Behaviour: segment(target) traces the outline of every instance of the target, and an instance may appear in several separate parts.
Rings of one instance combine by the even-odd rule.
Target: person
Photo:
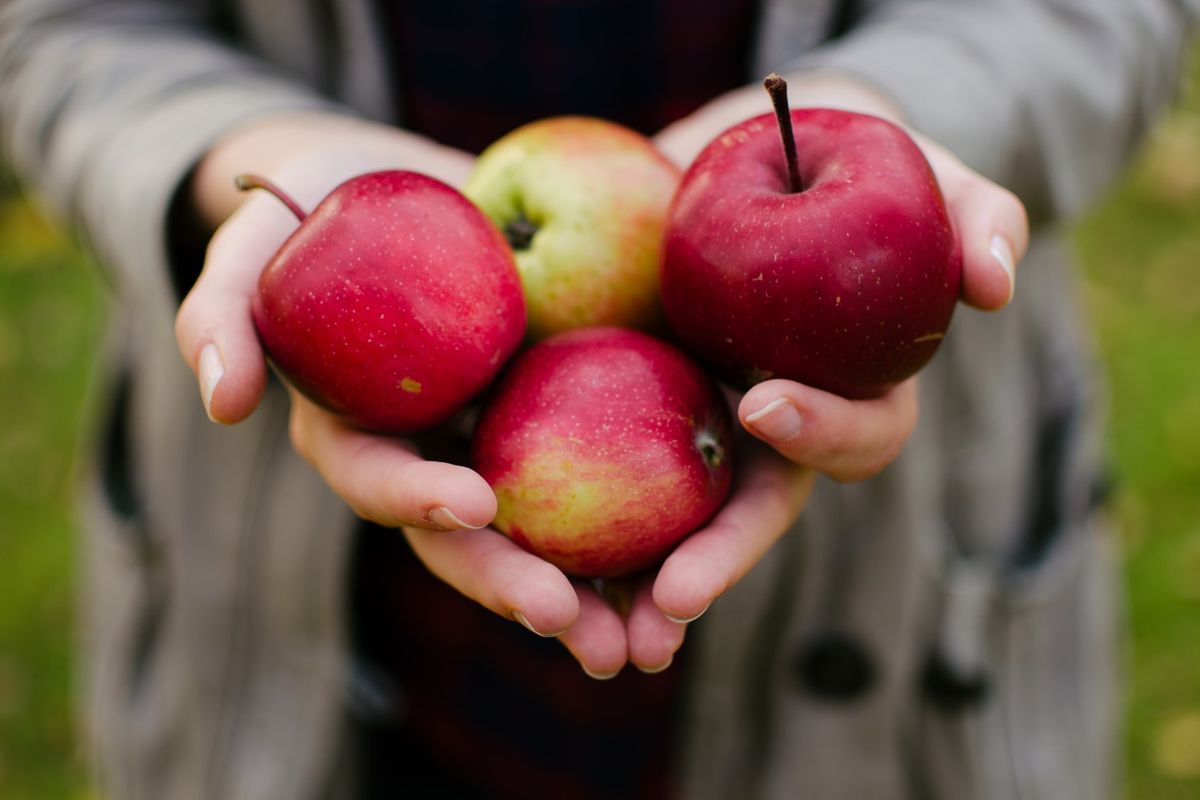
[[[1103,797],[1115,787],[1115,595],[1111,560],[1096,512],[1104,485],[1097,436],[1098,390],[1074,307],[1061,226],[1108,183],[1171,94],[1197,4],[1167,0],[920,2],[492,3],[10,0],[0,13],[0,121],[8,160],[109,266],[115,290],[112,393],[90,496],[85,550],[88,720],[101,781],[117,797],[313,797],[443,789],[452,794],[733,797]],[[738,487],[722,511],[637,585],[628,615],[488,528],[496,500],[478,474],[454,463],[424,460],[414,443],[358,432],[270,378],[248,314],[257,273],[296,223],[269,199],[235,195],[231,177],[246,170],[269,176],[309,208],[343,178],[375,168],[411,168],[460,185],[476,150],[519,122],[555,113],[595,113],[640,127],[682,165],[727,126],[768,109],[759,88],[742,86],[774,69],[788,76],[794,105],[837,105],[903,121],[918,137],[944,192],[964,255],[963,308],[934,363],[878,400],[851,402],[788,381],[764,381],[740,398],[737,417],[761,445],[740,451]]]

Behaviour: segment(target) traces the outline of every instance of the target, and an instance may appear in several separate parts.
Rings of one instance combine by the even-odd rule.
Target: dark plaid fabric
[[[602,116],[650,135],[722,92],[746,82],[756,3],[752,0],[564,0],[444,0],[437,2],[384,1],[396,37],[392,55],[399,77],[400,101],[407,127],[428,134],[439,141],[474,152],[523,123],[551,115],[580,114]]]
[[[401,533],[363,525],[355,565],[355,637],[358,653],[356,681],[368,683],[354,692],[361,734],[363,796],[373,798],[407,797],[624,799],[669,798],[674,739],[672,732],[686,660],[680,655],[669,670],[648,676],[631,667],[604,683],[587,677],[559,642],[534,636],[518,625],[492,614],[429,575],[407,547]]]
[[[477,606],[429,575],[409,551],[400,533],[364,525],[359,535],[353,575],[353,629],[361,689],[358,703],[366,796],[394,797],[403,789],[422,791],[414,796],[528,798],[670,798],[675,710],[686,667],[686,646],[668,671],[648,677],[630,666],[610,682],[588,679],[560,643],[537,637]],[[392,50],[406,127],[473,153],[524,122],[566,113],[602,116],[651,134],[723,91],[743,84],[756,4],[751,0],[568,0],[403,2],[382,0],[395,40]]]

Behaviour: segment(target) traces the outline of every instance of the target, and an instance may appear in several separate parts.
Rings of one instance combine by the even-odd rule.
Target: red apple
[[[728,380],[744,386],[769,378],[787,378],[852,398],[874,397],[916,372],[933,356],[949,325],[961,288],[961,253],[937,182],[920,149],[900,127],[877,117],[833,109],[786,110],[786,96],[777,118],[768,113],[733,127],[709,144],[686,172],[672,206],[665,237],[663,267],[663,304],[670,326],[685,346]],[[790,175],[784,147],[794,141],[796,172]],[[789,122],[795,133],[782,136],[781,129]]]
[[[303,221],[262,272],[253,304],[253,319],[264,347],[278,370],[306,396],[356,425],[380,432],[413,432],[444,422],[490,382],[523,338],[525,318],[519,279],[508,247],[491,222],[458,191],[432,178],[411,172],[385,171],[356,176],[337,187],[308,216],[268,181],[248,175],[238,180],[242,188],[269,188]]]
[[[615,123],[588,117],[557,117],[532,122],[502,137],[482,153],[464,191],[502,229],[514,250],[526,297],[530,338],[535,340],[569,329],[605,325],[654,330],[663,327],[659,298],[659,270],[662,236],[667,210],[679,182],[680,170],[665,158],[645,136]]]
[[[499,508],[493,525],[518,543],[572,575],[609,578],[638,571],[656,563],[679,541],[704,524],[725,500],[730,484],[730,418],[727,405],[713,382],[679,350],[647,335],[626,329],[594,328],[560,334],[532,347],[513,362],[484,408],[472,444],[474,466],[495,490]]]

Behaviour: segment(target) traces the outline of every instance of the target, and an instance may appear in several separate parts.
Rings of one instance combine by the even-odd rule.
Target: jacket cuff
[[[969,40],[901,21],[866,27],[791,62],[783,67],[787,72],[821,70],[845,74],[865,82],[892,99],[904,114],[905,122],[956,153],[958,157],[981,174],[1001,182],[1012,173],[1012,143],[1009,133],[1023,116],[1014,92],[997,88],[1003,72],[989,65],[986,55],[973,48]]]

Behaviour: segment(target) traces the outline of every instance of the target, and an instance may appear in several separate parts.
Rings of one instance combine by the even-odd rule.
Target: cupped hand
[[[837,480],[862,480],[879,472],[898,455],[915,426],[918,415],[916,379],[912,377],[875,400],[852,401],[788,380],[770,380],[752,387],[741,400],[737,414],[744,428],[796,464],[819,468]],[[998,310],[1012,299],[1016,264],[1027,249],[1029,233],[1025,208],[1011,192],[974,172],[944,147],[911,130],[938,180],[963,253],[962,302],[982,310]],[[770,100],[761,86],[748,86],[727,94],[660,132],[656,138],[659,148],[683,167],[688,165],[708,142],[732,125],[771,110]],[[877,115],[903,125],[902,114],[892,101],[870,86],[845,75],[827,73],[787,75],[791,107],[835,107]],[[845,456],[848,441],[863,432],[872,443],[869,453]]]
[[[265,359],[252,323],[251,303],[262,268],[300,223],[280,201],[264,192],[239,194],[234,184],[235,175],[253,173],[267,178],[289,194],[305,212],[310,211],[336,186],[352,176],[379,169],[414,169],[456,186],[464,181],[472,166],[471,156],[389,127],[327,113],[308,113],[263,119],[237,131],[216,145],[197,167],[191,183],[190,203],[201,223],[215,229],[206,253],[203,270],[176,315],[176,336],[183,357],[197,375],[204,407],[214,421],[231,424],[246,418],[258,404],[266,383]]]
[[[278,200],[263,193],[240,197],[234,190],[233,177],[248,171],[264,176],[292,196],[307,211],[343,180],[374,169],[410,168],[460,186],[472,167],[470,156],[383,126],[321,114],[269,119],[238,132],[214,149],[198,168],[193,183],[193,206],[216,230],[206,254],[204,269],[179,311],[175,329],[182,356],[196,373],[204,406],[212,420],[232,425],[248,417],[259,403],[266,384],[266,363],[251,318],[251,303],[261,269],[299,223]],[[504,535],[485,527],[496,514],[496,497],[478,473],[457,464],[425,460],[412,442],[356,429],[292,389],[289,431],[294,447],[357,515],[380,525],[402,529],[417,556],[435,575],[487,608],[544,636],[556,636],[592,676],[609,677],[628,662],[624,622],[589,581],[571,580],[552,565],[518,547]],[[452,439],[454,432],[438,432],[442,440]]]

